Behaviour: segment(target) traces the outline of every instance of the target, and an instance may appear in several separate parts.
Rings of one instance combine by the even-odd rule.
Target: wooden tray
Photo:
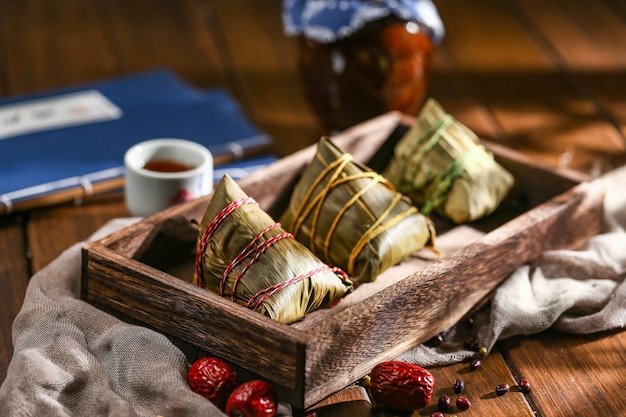
[[[601,184],[569,171],[555,171],[513,151],[494,144],[485,144],[516,179],[516,186],[509,197],[494,214],[479,222],[457,227],[437,219],[438,245],[445,253],[440,259],[423,251],[383,273],[375,283],[363,285],[335,307],[311,313],[303,321],[290,325],[281,324],[191,284],[197,233],[190,220],[201,219],[210,197],[199,199],[167,210],[84,247],[82,266],[82,297],[91,303],[195,346],[202,352],[220,357],[274,384],[282,399],[301,409],[308,408],[367,374],[376,363],[394,358],[453,325],[486,300],[497,285],[518,267],[537,258],[541,252],[549,249],[577,247],[600,230],[603,190]],[[406,130],[408,121],[400,113],[389,113],[357,126],[334,137],[334,142],[356,159],[380,170],[389,158],[392,147]],[[316,151],[313,146],[278,161],[239,182],[244,191],[277,219],[285,206],[295,182]]]

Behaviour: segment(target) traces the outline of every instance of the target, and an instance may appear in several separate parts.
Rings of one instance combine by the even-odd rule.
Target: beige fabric
[[[80,282],[81,242],[71,247],[47,267],[32,277],[25,298],[23,307],[13,325],[14,355],[9,366],[7,378],[0,388],[0,416],[220,416],[225,415],[208,401],[191,391],[186,384],[188,365],[186,358],[166,337],[149,329],[127,324],[79,300]],[[118,219],[107,224],[89,240],[97,239],[132,223],[138,219]]]
[[[81,301],[78,296],[80,284],[80,244],[76,244],[31,279],[22,309],[15,321],[13,329],[14,354],[5,380],[0,388],[0,416],[215,416],[224,415],[210,403],[188,389],[186,383],[188,364],[183,354],[162,335],[145,328],[129,325]],[[607,232],[593,238],[583,251],[548,251],[535,264],[522,267],[500,286],[490,307],[477,316],[474,329],[484,345],[491,349],[497,340],[519,334],[533,334],[553,326],[565,332],[586,333],[623,328],[626,322],[626,191],[620,181],[608,184],[609,193],[605,201]],[[446,334],[447,342],[438,348],[419,347],[398,358],[426,366],[460,361],[475,353],[462,349],[465,327],[460,324]],[[120,219],[105,226],[92,240],[128,225],[137,219]],[[289,409],[284,404],[280,415],[289,415]],[[622,184],[626,174],[624,168],[621,173]]]
[[[210,402],[195,394],[186,387],[187,362],[183,354],[163,336],[145,328],[128,325],[79,300],[81,244],[76,244],[31,279],[22,309],[14,323],[13,330],[14,355],[10,364],[7,377],[0,389],[0,416],[173,416],[222,415]],[[133,220],[119,220],[105,226],[94,238],[128,224]]]
[[[587,334],[626,327],[626,189],[623,185],[626,178],[626,166],[606,178],[607,195],[604,202],[605,222],[605,231],[591,239],[582,250],[558,250],[545,252],[534,264],[522,266],[515,272],[498,288],[490,305],[475,316],[475,324],[471,330],[461,323],[444,333],[444,343],[438,347],[420,346],[402,355],[399,359],[428,366],[457,362],[475,356],[475,352],[461,348],[466,337],[477,336],[483,346],[491,350],[496,341],[517,335],[531,335],[550,328],[573,334]]]

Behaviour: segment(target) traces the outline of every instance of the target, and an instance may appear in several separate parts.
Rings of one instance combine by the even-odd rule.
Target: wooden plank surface
[[[58,3],[35,0],[14,1],[6,0],[0,3],[0,18],[3,30],[3,47],[6,58],[2,59],[6,79],[8,94],[18,94],[39,91],[64,85],[89,81],[119,73],[115,63],[115,51],[112,44],[107,42],[102,23],[102,17],[97,7],[98,1],[73,2],[69,7],[59,7]]]
[[[30,271],[28,263],[28,247],[23,235],[23,224],[25,220],[23,216],[15,216],[0,219],[0,341],[0,382],[6,378],[6,371],[12,355],[13,349],[11,334],[12,320],[20,310],[30,275]]]
[[[569,166],[593,174],[625,163],[624,138],[626,131],[626,44],[620,41],[626,35],[626,5],[616,0],[585,1],[581,0],[488,0],[470,1],[435,0],[448,31],[436,57],[430,91],[445,107],[483,137],[519,149],[553,164]],[[69,0],[59,4],[43,0],[0,0],[0,96],[19,94],[112,77],[158,65],[172,67],[186,79],[202,87],[221,85],[230,88],[250,118],[275,138],[278,151],[283,155],[316,141],[316,123],[299,90],[295,67],[293,39],[282,36],[280,0],[266,0],[262,7],[245,0],[126,1]],[[472,373],[474,403],[464,416],[495,415],[537,415],[543,417],[581,415],[620,415],[624,409],[612,387],[624,386],[623,366],[626,331],[578,338],[549,331],[541,335],[516,338],[498,345],[499,353],[487,358],[480,372]],[[70,205],[0,218],[0,381],[4,376],[11,352],[10,327],[22,301],[30,273],[42,268],[67,247],[91,234],[108,219],[126,215],[120,196],[79,207]],[[533,380],[535,388],[527,397],[515,392],[494,399],[490,395],[492,384],[522,375]],[[466,364],[433,369],[444,390]],[[332,415],[341,416],[342,410],[333,409]],[[343,415],[358,415],[347,411]]]
[[[104,17],[99,23],[107,42],[114,48],[117,66],[124,73],[139,71],[164,65],[198,87],[207,88],[226,85],[228,81],[226,57],[221,49],[220,34],[216,27],[216,17],[210,2],[204,1],[183,0],[174,2],[166,0],[114,0],[103,2],[95,1]]]
[[[604,127],[599,131],[594,141],[581,141],[574,144],[573,153],[590,153],[596,157],[592,162],[592,170],[607,170],[618,167],[624,163],[623,155],[626,150],[626,141],[623,136],[626,131],[626,110],[623,104],[626,99],[626,93],[615,85],[620,85],[626,65],[626,45],[622,42],[606,40],[626,38],[625,12],[611,0],[590,2],[574,1],[569,4],[567,14],[562,13],[562,9],[556,4],[549,2],[517,0],[515,7],[524,14],[527,25],[539,42],[544,43],[546,49],[562,72],[566,75],[590,104]],[[610,126],[614,126],[620,134],[616,134]],[[601,27],[597,27],[595,22],[602,22]]]
[[[619,131],[598,111],[596,103],[563,66],[554,54],[555,47],[548,47],[538,28],[530,24],[527,15],[512,1],[486,0],[471,5],[472,13],[458,13],[457,2],[441,0],[437,3],[447,28],[447,34],[442,46],[463,78],[463,83],[469,86],[484,106],[490,111],[501,130],[502,136],[488,138],[505,142],[511,146],[556,165],[561,164],[587,171],[592,171],[600,159],[623,150],[623,138]],[[486,135],[493,134],[471,121],[458,117],[473,129]],[[568,6],[552,4],[554,9],[562,10]],[[566,44],[567,40],[560,39],[560,44]]]
[[[623,371],[626,360],[626,339],[623,332],[611,332],[593,335],[567,336],[556,331],[551,330],[530,338],[516,337],[503,343],[501,349],[506,360],[514,375],[534,382],[529,401],[541,416],[619,416],[623,415],[623,397],[615,388],[625,386],[626,376]],[[534,353],[540,348],[543,354],[538,356]]]
[[[273,132],[279,143],[277,148],[280,155],[286,155],[313,143],[319,138],[317,123],[303,97],[300,87],[295,58],[296,48],[295,38],[286,37],[283,33],[281,8],[282,0],[267,0],[262,7],[253,2],[225,0],[212,1],[215,18],[223,35],[224,47],[229,60],[228,75],[231,79],[235,94],[247,110],[250,117],[265,131]]]
[[[128,211],[118,195],[112,198],[97,197],[83,205],[77,206],[66,205],[48,210],[39,210],[32,213],[26,228],[27,237],[32,253],[32,266],[33,272],[39,271],[74,243],[84,241],[111,219],[129,216]]]

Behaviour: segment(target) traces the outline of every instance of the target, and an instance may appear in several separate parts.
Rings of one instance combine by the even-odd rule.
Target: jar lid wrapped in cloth
[[[285,0],[283,4],[283,21],[285,34],[299,37],[298,48],[298,65],[305,95],[326,133],[344,129],[368,119],[392,110],[397,110],[412,114],[417,114],[425,98],[431,58],[435,47],[440,43],[444,35],[444,25],[432,0]]]

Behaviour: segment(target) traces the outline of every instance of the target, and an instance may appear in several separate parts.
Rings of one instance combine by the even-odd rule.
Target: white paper
[[[28,133],[109,120],[120,118],[122,114],[122,110],[96,90],[87,90],[87,91],[28,101],[0,106],[0,140]]]

